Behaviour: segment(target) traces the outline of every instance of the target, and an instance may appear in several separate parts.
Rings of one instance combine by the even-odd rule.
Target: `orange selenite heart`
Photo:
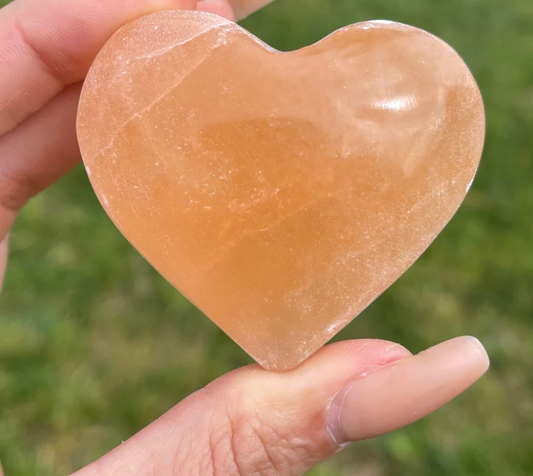
[[[393,283],[424,251],[454,214],[471,185],[481,155],[484,136],[484,113],[481,95],[466,65],[450,47],[432,35],[409,26],[383,21],[357,24],[341,29],[313,46],[285,54],[268,47],[238,25],[207,13],[171,11],[148,15],[122,28],[105,46],[89,72],[81,98],[78,120],[79,142],[88,175],[104,208],[121,231],[155,268],[265,368],[279,371],[293,368],[317,350]]]

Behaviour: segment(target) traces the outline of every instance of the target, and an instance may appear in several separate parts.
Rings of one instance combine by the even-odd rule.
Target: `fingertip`
[[[463,339],[464,345],[472,354],[476,362],[478,362],[479,368],[483,375],[490,367],[490,358],[484,346],[481,341],[477,338],[472,336],[464,336],[457,339]]]
[[[393,342],[375,339],[359,339],[333,343],[322,348],[296,368],[291,371],[277,374],[284,381],[289,382],[294,389],[299,388],[317,387],[317,379],[321,382],[320,389],[317,395],[329,397],[348,382],[362,375],[402,359],[412,356],[411,352],[401,345]]]
[[[437,363],[448,370],[451,374],[462,375],[464,381],[472,381],[465,388],[478,379],[488,370],[490,363],[488,355],[483,345],[477,338],[470,336],[461,336],[449,340],[434,346],[417,355],[421,358]]]

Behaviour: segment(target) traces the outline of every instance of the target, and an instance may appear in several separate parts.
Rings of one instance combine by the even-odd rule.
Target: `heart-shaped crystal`
[[[148,15],[120,29],[106,45],[90,70],[82,93],[78,121],[79,142],[90,181],[110,217],[132,244],[164,276],[265,368],[282,371],[298,365],[354,318],[405,271],[430,244],[454,214],[470,186],[480,159],[484,135],[484,111],[478,87],[464,63],[448,45],[422,30],[390,22],[368,22],[345,27],[315,45],[288,54],[273,50],[236,24],[206,13],[175,11]]]

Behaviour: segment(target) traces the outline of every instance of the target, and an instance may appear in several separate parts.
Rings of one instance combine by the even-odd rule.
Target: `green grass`
[[[469,197],[448,227],[417,263],[375,303],[342,332],[338,338],[378,337],[402,342],[414,352],[459,334],[475,334],[485,343],[492,359],[492,369],[478,384],[440,411],[408,428],[372,441],[358,444],[309,473],[313,476],[387,476],[410,475],[529,476],[533,474],[533,6],[532,0],[280,0],[245,22],[245,26],[275,47],[288,50],[308,44],[346,24],[373,18],[387,18],[412,24],[441,36],[460,52],[478,80],[486,103],[488,123],[486,149],[480,170]],[[108,451],[187,395],[221,374],[250,361],[244,353],[146,264],[114,227],[97,202],[81,167],[30,203],[17,222],[11,237],[11,259],[1,303],[0,332],[0,454],[7,476],[49,476],[69,473]]]

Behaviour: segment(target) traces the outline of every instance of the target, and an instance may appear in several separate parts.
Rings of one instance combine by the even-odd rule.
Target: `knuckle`
[[[19,37],[21,45],[29,51],[40,65],[43,72],[44,72],[64,86],[72,81],[66,81],[65,77],[72,76],[75,64],[71,59],[67,59],[62,55],[53,50],[54,43],[50,38],[44,37],[49,41],[43,41],[43,38],[36,38],[33,32],[38,31],[32,25],[26,26],[24,16],[16,17],[14,23],[14,28]],[[44,32],[46,36],[51,36],[46,28]],[[38,30],[42,34],[42,28]],[[62,60],[60,64],[57,60]],[[52,47],[52,51],[48,50]]]
[[[219,413],[216,425],[211,428],[209,445],[210,473],[214,476],[222,475],[233,476],[289,476],[302,474],[307,465],[312,445],[309,440],[297,437],[283,427],[283,417],[277,418],[260,413],[250,407],[243,412],[241,404],[239,409],[234,412],[228,411],[221,420]],[[207,467],[203,462],[203,468]]]
[[[16,213],[26,204],[30,197],[34,196],[38,191],[36,185],[28,178],[18,177],[15,175],[10,175],[0,169],[0,207],[8,211]]]

